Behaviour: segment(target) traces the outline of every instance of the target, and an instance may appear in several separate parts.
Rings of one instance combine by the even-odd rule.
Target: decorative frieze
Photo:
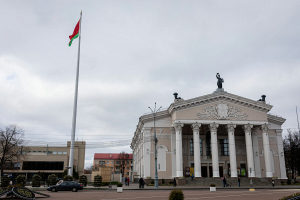
[[[222,120],[247,120],[247,117],[249,117],[238,108],[231,106],[223,102],[219,102],[216,106],[210,106],[203,109],[203,113],[199,113],[196,115],[200,118],[198,119],[209,119],[207,118]]]

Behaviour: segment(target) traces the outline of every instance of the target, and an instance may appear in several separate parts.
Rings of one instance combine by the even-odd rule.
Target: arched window
[[[157,170],[160,171],[166,171],[166,151],[168,151],[167,147],[163,145],[159,145],[157,148]]]

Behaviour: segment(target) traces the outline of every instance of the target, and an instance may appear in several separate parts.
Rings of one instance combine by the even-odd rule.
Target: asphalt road
[[[64,200],[68,199],[73,200],[123,200],[137,200],[148,199],[163,200],[167,200],[171,190],[123,190],[123,193],[117,193],[116,190],[85,190],[76,192],[65,191],[55,192],[43,191],[41,192],[52,195],[49,199],[38,195],[37,194],[36,199],[47,199]],[[209,192],[209,190],[183,190],[185,200],[210,199],[241,200],[239,199],[252,200],[277,200],[285,196],[293,194],[300,191],[300,189],[262,189],[251,192],[246,189],[231,189],[229,190],[221,190],[214,192]]]

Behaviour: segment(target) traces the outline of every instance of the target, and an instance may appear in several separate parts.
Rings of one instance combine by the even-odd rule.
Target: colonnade
[[[217,136],[217,132],[219,125],[218,123],[211,123],[209,125],[211,136],[212,165],[213,177],[220,177],[219,168],[218,141]],[[192,126],[193,134],[194,156],[194,177],[201,177],[201,165],[200,144],[199,144],[201,124],[199,123],[193,123]],[[177,122],[172,125],[175,129],[176,139],[176,176],[179,177],[183,176],[183,165],[182,142],[182,128],[185,124]],[[230,161],[231,177],[238,177],[237,170],[236,154],[235,141],[235,132],[236,124],[231,123],[226,125],[227,130],[228,132],[229,152]],[[255,177],[255,173],[252,142],[251,130],[254,126],[250,124],[244,124],[243,127],[245,134],[246,152],[247,156],[248,176],[251,177]],[[272,171],[270,156],[270,149],[268,132],[269,128],[268,124],[261,125],[263,142],[264,156],[266,173],[266,177],[272,177],[273,174]]]

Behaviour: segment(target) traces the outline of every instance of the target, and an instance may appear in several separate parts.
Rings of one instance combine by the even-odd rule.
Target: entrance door
[[[223,177],[223,166],[219,166],[219,171],[220,177]]]
[[[201,166],[201,173],[202,177],[207,177],[207,166]]]
[[[242,176],[246,176],[246,164],[240,164],[240,172],[241,170],[240,175]]]
[[[213,166],[209,166],[209,177],[212,177],[213,176],[212,167]]]

